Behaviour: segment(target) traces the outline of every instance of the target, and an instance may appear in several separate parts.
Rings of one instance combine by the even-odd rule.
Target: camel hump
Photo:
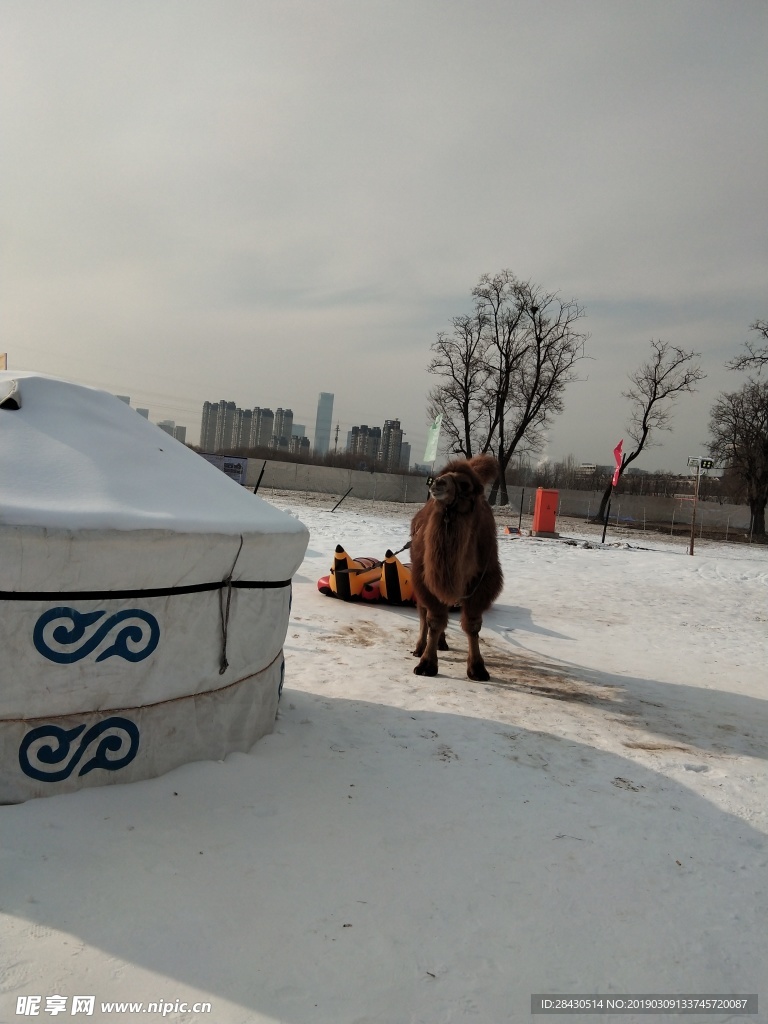
[[[484,485],[493,481],[500,475],[500,466],[497,459],[493,456],[488,454],[474,456],[474,457],[468,460],[468,465],[476,474]]]

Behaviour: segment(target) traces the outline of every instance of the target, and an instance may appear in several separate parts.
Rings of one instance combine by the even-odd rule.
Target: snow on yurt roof
[[[0,409],[0,525],[70,530],[158,530],[195,533],[238,534],[305,534],[307,529],[297,520],[266,503],[142,417],[121,400],[103,391],[33,372],[0,371],[0,400],[10,391],[15,380],[17,400]]]

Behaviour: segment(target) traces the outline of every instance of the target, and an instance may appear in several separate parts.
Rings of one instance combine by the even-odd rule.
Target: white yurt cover
[[[309,533],[301,523],[258,498],[117,399],[104,392],[40,374],[0,371],[0,804],[102,784],[148,779],[194,759],[220,759],[231,751],[244,751],[273,727],[284,670],[282,650],[288,623],[292,578],[305,553]]]

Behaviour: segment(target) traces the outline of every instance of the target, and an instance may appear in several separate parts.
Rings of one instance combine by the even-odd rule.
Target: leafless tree
[[[489,374],[485,356],[488,340],[485,334],[487,324],[482,314],[478,310],[471,316],[462,316],[453,318],[453,331],[449,334],[441,332],[432,346],[433,357],[427,371],[440,377],[444,382],[430,391],[428,405],[428,415],[433,420],[439,414],[443,414],[443,428],[449,440],[450,451],[471,458],[475,453],[485,451],[482,446],[488,431],[487,421],[488,411],[484,403]]]
[[[493,275],[483,274],[473,292],[474,316],[454,319],[454,330],[450,338],[440,334],[432,349],[436,354],[428,370],[444,379],[430,391],[429,416],[441,412],[451,452],[465,456],[492,451],[500,462],[501,474],[490,495],[493,502],[500,488],[500,503],[508,503],[505,474],[514,452],[531,453],[540,449],[547,424],[563,409],[565,386],[576,378],[575,365],[583,356],[588,335],[576,329],[585,312],[574,300],[566,302],[537,285],[517,279],[508,269]]]
[[[765,538],[765,510],[768,499],[768,382],[749,379],[738,392],[720,394],[711,411],[710,428],[710,449],[721,464],[736,474],[742,483],[752,516],[753,534],[757,537]]]
[[[656,434],[659,430],[671,430],[670,421],[674,404],[681,394],[695,392],[695,385],[706,376],[694,361],[701,355],[664,342],[651,340],[652,355],[649,360],[628,376],[632,387],[621,394],[630,401],[630,414],[626,429],[634,447],[624,452],[619,469],[619,479],[630,464],[647,448],[657,445]],[[613,487],[610,482],[602,497],[598,518],[603,520]]]
[[[750,330],[757,333],[760,338],[766,343],[760,348],[760,341],[754,342],[750,340],[745,343],[746,352],[726,364],[729,369],[740,370],[757,370],[758,374],[768,365],[768,321],[758,319],[750,326]]]
[[[738,482],[751,510],[753,536],[765,538],[765,510],[768,499],[768,382],[760,379],[761,372],[768,364],[768,344],[761,347],[759,342],[747,341],[745,345],[746,352],[726,364],[729,369],[753,372],[739,391],[720,394],[711,411],[710,425],[711,449],[723,466],[726,473]],[[768,321],[757,319],[749,328],[768,343]]]

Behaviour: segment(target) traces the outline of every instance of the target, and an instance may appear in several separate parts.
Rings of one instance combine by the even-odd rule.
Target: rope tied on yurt
[[[220,591],[220,613],[222,629],[222,649],[219,674],[223,675],[229,666],[227,658],[227,642],[229,619],[231,602],[232,582],[233,574],[243,546],[243,536],[241,535],[238,550],[228,576],[222,582],[222,587]]]

